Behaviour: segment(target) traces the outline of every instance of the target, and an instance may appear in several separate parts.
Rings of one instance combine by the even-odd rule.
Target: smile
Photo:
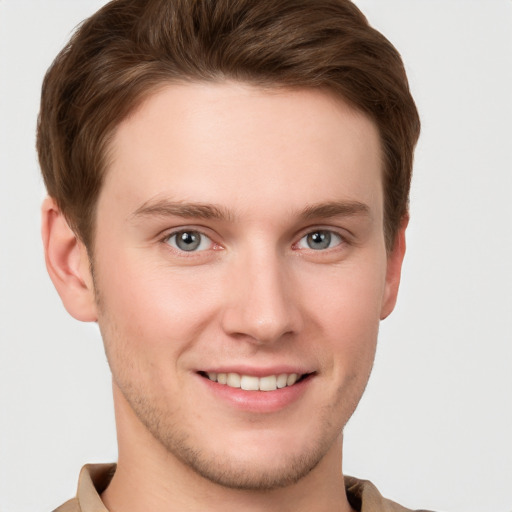
[[[214,382],[234,388],[237,388],[248,391],[273,391],[291,386],[311,374],[302,374],[293,373],[287,374],[271,375],[260,377],[235,373],[199,372],[205,377]]]

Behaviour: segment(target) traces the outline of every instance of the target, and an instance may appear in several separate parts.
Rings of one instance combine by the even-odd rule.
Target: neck
[[[147,430],[135,415],[128,404],[114,386],[119,453],[117,470],[109,486],[101,496],[106,506],[110,511],[137,512],[162,512],[207,510],[213,512],[238,512],[242,510],[249,512],[261,512],[271,510],[302,512],[314,510],[318,512],[351,512],[346,496],[341,469],[342,447],[342,436],[333,444],[317,466],[307,475],[292,485],[269,491],[251,491],[228,488],[214,483],[198,474],[166,450]]]

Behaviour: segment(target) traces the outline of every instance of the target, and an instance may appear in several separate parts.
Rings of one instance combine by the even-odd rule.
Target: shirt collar
[[[116,468],[116,464],[87,464],[81,470],[79,478],[77,494],[77,499],[79,506],[81,512],[108,512],[100,497],[101,493],[105,490],[111,480]]]
[[[80,512],[109,512],[104,505],[100,497],[101,493],[105,490],[112,478],[116,469],[116,464],[87,464],[81,470],[78,484],[77,499]],[[352,508],[359,512],[410,512],[409,510],[389,500],[383,498],[375,486],[370,482],[366,480],[360,480],[349,476],[345,476],[345,484],[348,500]]]

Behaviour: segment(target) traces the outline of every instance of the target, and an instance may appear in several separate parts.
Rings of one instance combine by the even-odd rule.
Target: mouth
[[[207,372],[199,371],[199,375],[211,381],[228,387],[241,389],[247,391],[261,391],[268,392],[293,386],[298,383],[303,381],[313,375],[313,373],[297,374],[299,373],[284,373],[259,377],[258,376],[233,373],[227,373]]]

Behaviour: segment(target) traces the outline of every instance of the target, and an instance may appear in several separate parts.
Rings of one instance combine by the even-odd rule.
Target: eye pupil
[[[186,251],[192,251],[198,248],[201,242],[201,236],[198,232],[190,231],[184,231],[177,234],[176,237],[176,244],[179,249]]]
[[[331,233],[327,231],[315,231],[317,232],[310,233],[307,237],[307,241],[308,245],[311,249],[318,250],[324,249],[329,247],[331,242]]]

